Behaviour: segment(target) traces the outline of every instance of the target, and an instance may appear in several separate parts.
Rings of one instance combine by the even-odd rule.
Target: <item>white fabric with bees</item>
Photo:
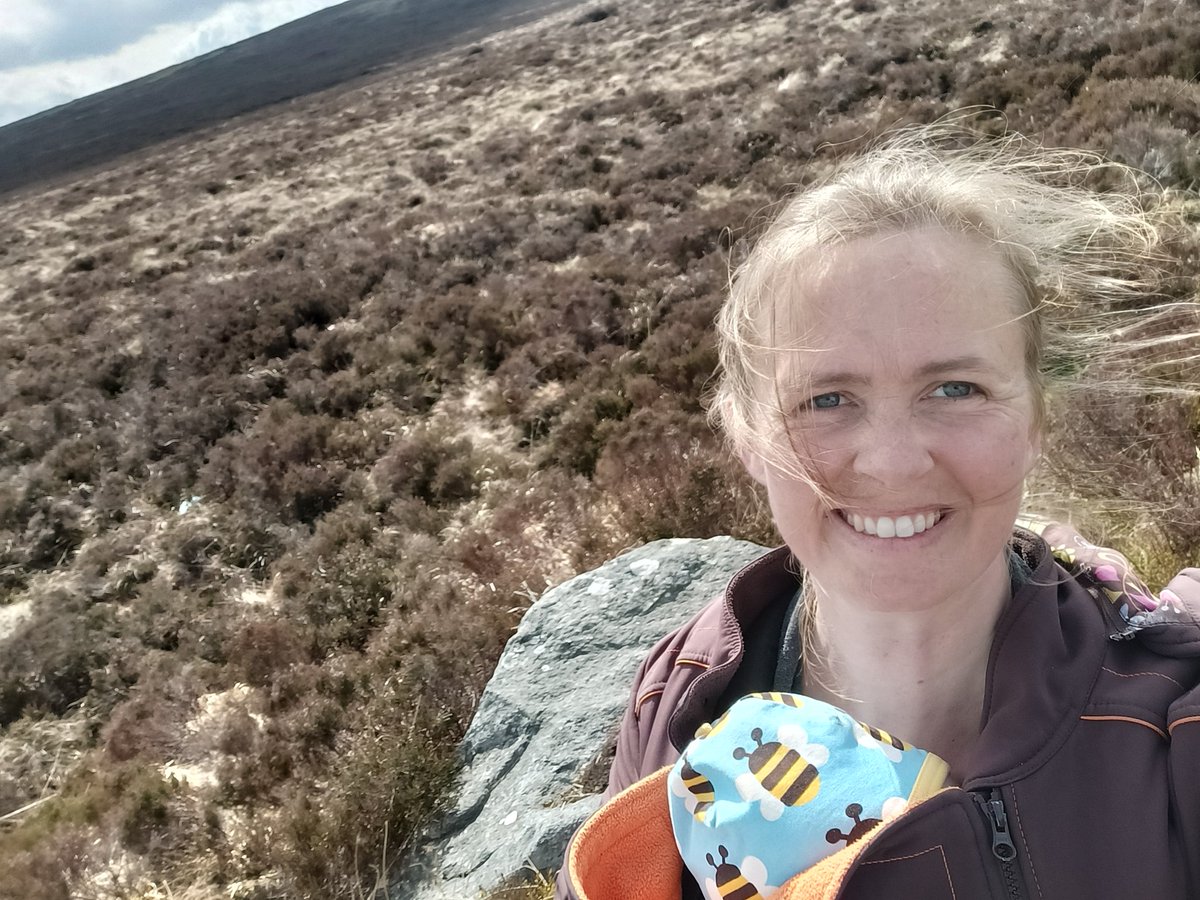
[[[670,773],[668,797],[675,838],[684,862],[711,900],[746,900],[769,897],[784,882],[943,787],[949,769],[941,758],[855,720],[832,705],[795,693],[757,693],[741,698],[716,722],[701,727]]]

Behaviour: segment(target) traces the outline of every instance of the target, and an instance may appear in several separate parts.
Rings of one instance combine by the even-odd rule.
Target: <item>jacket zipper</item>
[[[1000,788],[993,788],[986,798],[980,793],[971,794],[981,809],[990,828],[992,840],[992,853],[999,862],[1008,900],[1022,900],[1026,896],[1016,858],[1017,851],[1010,834],[1007,814]]]

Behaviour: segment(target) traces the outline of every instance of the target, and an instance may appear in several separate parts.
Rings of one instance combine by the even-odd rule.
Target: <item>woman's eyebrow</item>
[[[924,377],[952,372],[975,372],[989,370],[993,368],[985,358],[975,355],[964,355],[941,360],[934,360],[920,367],[917,371],[918,376]]]
[[[992,370],[992,366],[985,358],[975,355],[964,355],[945,359],[937,359],[924,364],[915,371],[915,377],[923,378],[950,373],[972,373]],[[870,378],[861,373],[844,370],[814,371],[807,383],[814,385],[834,384],[852,386],[869,383]]]

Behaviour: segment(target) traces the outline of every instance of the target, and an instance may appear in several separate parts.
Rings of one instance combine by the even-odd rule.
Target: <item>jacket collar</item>
[[[997,622],[989,659],[980,737],[965,763],[964,788],[973,789],[1010,781],[1019,774],[1028,774],[1054,755],[1076,726],[1106,655],[1105,622],[1085,588],[1056,563],[1045,541],[1019,529],[1014,536],[1014,546],[1033,570],[1030,579],[1017,591]]]
[[[1154,652],[1171,656],[1200,656],[1200,569],[1187,569],[1169,583],[1162,614],[1140,620],[1125,634],[1116,628],[1122,604],[1095,584],[1093,559],[1082,558],[1069,570],[1058,563],[1064,555],[1031,532],[1017,528],[1012,543],[1032,569],[1032,576],[1015,595],[998,621],[988,664],[981,737],[967,762],[964,788],[981,788],[1031,773],[1054,754],[1076,726],[1112,641],[1134,638]],[[780,613],[797,588],[798,569],[787,547],[780,547],[749,564],[731,579],[721,604],[716,640],[709,633],[703,638],[714,650],[711,667],[696,679],[671,717],[668,736],[678,750],[687,744],[698,724],[714,717],[736,695],[770,688],[778,646]]]
[[[716,609],[715,637],[710,627],[697,628],[694,633],[697,644],[696,653],[685,647],[684,655],[710,659],[710,667],[691,684],[670,717],[667,735],[678,752],[691,740],[698,725],[714,718],[738,697],[750,692],[770,689],[787,607],[798,586],[797,567],[788,548],[784,545],[753,561],[735,574],[727,586],[721,603]]]

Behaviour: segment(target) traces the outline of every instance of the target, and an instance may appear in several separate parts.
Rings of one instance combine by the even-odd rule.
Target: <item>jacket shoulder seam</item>
[[[1113,676],[1121,678],[1134,678],[1146,676],[1158,677],[1167,681],[1175,685],[1181,689],[1186,689],[1184,685],[1176,679],[1160,672],[1152,671],[1144,671],[1128,673],[1119,672],[1107,666],[1102,666],[1102,671]]]

